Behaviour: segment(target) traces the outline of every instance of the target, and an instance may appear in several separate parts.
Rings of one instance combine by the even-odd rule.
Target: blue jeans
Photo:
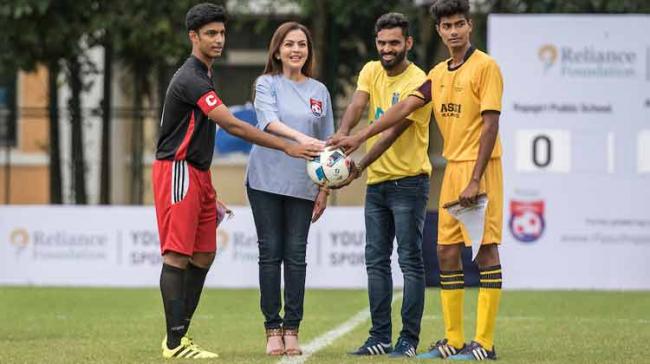
[[[283,327],[297,329],[303,317],[303,308],[305,288],[306,265],[306,252],[307,238],[310,226],[314,202],[312,201],[257,190],[247,187],[247,193],[252,210],[258,238],[259,260],[260,306],[265,319],[264,325],[266,329],[278,328]],[[284,318],[280,317],[281,301],[281,264],[284,264]]]
[[[420,327],[424,304],[425,280],[422,252],[423,231],[429,187],[429,178],[425,175],[417,175],[367,186],[365,209],[366,241],[365,256],[368,279],[368,290],[372,324],[370,335],[382,342],[387,343],[391,342],[392,326],[391,322],[392,280],[390,260],[393,247],[393,239],[397,237],[397,249],[399,265],[404,276],[403,301],[401,310],[402,326],[400,336],[417,347],[419,340]]]

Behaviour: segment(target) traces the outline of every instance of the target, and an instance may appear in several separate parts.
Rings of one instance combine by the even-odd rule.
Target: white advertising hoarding
[[[490,15],[488,23],[489,52],[500,66],[504,79],[504,95],[500,131],[504,149],[504,245],[501,253],[504,266],[504,285],[509,287],[566,288],[650,289],[650,97],[650,37],[650,16],[616,15],[599,16],[539,15]]]
[[[1,207],[0,212],[0,284],[84,286],[154,286],[158,284],[161,265],[159,243],[153,207]],[[368,284],[364,262],[365,228],[362,208],[330,208],[310,230],[307,257],[307,286],[323,288],[364,288]],[[223,222],[217,232],[218,252],[206,284],[211,287],[258,287],[258,257],[257,238],[250,208],[234,208],[235,216]],[[403,282],[394,252],[392,269],[395,284],[401,286]]]

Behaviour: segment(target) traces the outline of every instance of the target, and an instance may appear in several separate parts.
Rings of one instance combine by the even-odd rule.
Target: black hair
[[[462,15],[468,20],[471,18],[469,17],[470,11],[470,6],[468,0],[438,0],[430,7],[430,12],[433,18],[436,25],[439,25],[441,18],[456,15]]]
[[[186,17],[185,24],[188,31],[196,31],[208,23],[217,22],[226,23],[227,19],[226,9],[223,6],[210,3],[202,3],[194,6],[187,12]]]
[[[409,22],[404,14],[395,12],[390,12],[392,13],[387,13],[378,18],[375,25],[375,34],[384,29],[390,29],[398,27],[402,29],[403,37],[409,37]]]

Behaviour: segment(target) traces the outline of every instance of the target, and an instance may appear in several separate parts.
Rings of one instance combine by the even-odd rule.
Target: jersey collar
[[[207,66],[203,62],[193,55],[190,55],[190,59],[194,64],[197,67],[202,70],[205,74],[210,75],[210,71]]]
[[[447,67],[448,71],[454,71],[458,69],[464,65],[473,53],[474,53],[475,49],[473,46],[470,46],[466,52],[463,58],[463,62],[457,66],[453,67],[450,66],[453,59],[449,59],[447,62]]]

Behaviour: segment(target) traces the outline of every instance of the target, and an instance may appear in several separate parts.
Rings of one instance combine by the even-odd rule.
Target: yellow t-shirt
[[[427,77],[430,82],[428,90],[425,85],[411,94],[422,98],[426,101],[432,100],[434,114],[444,140],[443,155],[448,161],[474,161],[478,158],[481,130],[483,125],[482,112],[490,110],[501,112],[501,102],[503,90],[503,80],[499,67],[493,59],[481,50],[470,50],[469,56],[461,66],[451,71],[448,67],[449,60],[437,64],[429,73]],[[503,150],[498,136],[490,158],[500,158]]]
[[[413,122],[393,144],[374,162],[368,168],[368,185],[420,174],[431,174],[431,166],[428,156],[429,132],[429,125],[431,114],[431,106],[428,104],[406,117]],[[357,90],[369,93],[369,105],[368,120],[370,125],[376,120],[391,106],[405,98],[426,80],[426,74],[418,67],[411,63],[404,72],[396,76],[389,77],[379,61],[371,61],[364,66],[359,75]],[[367,150],[371,149],[382,134],[378,134],[367,140],[366,145]]]

